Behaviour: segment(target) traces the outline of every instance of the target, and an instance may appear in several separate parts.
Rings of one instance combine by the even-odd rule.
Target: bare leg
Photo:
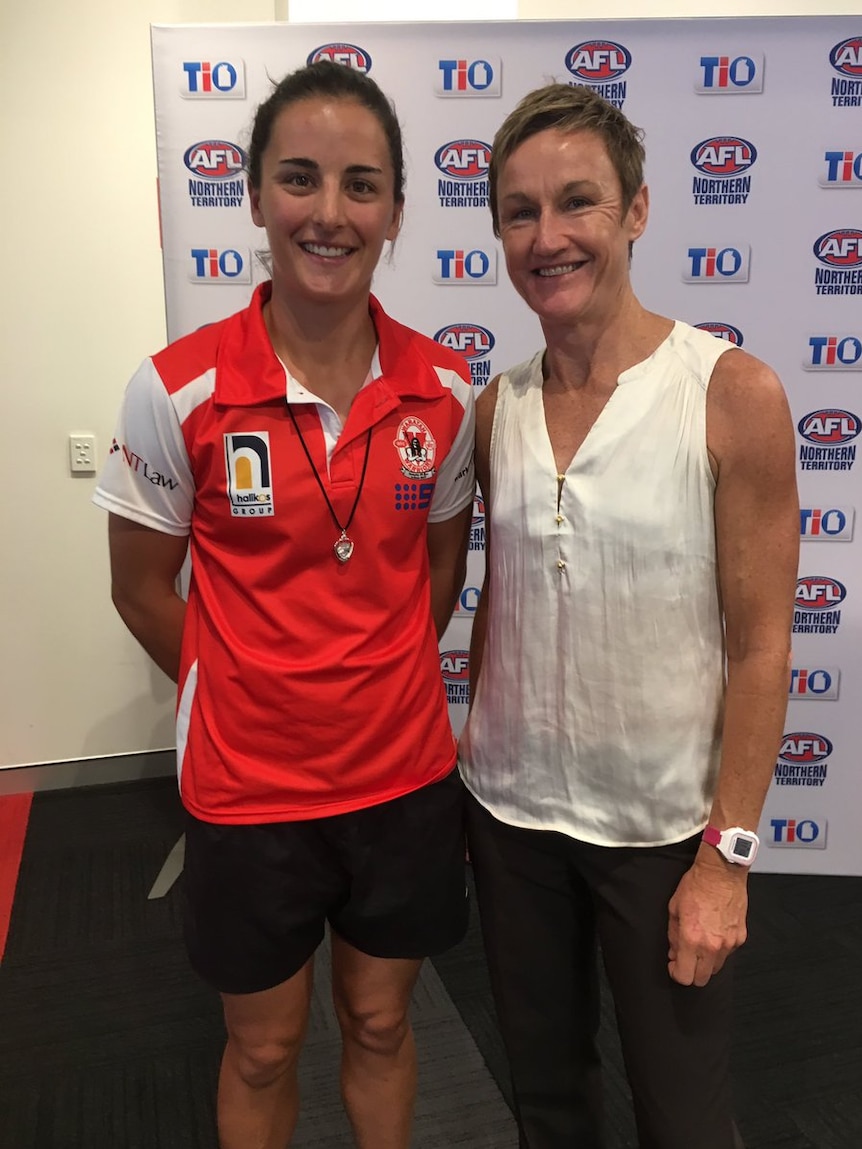
[[[358,1149],[409,1149],[416,1088],[416,1059],[414,1039],[408,1016],[411,994],[421,967],[421,961],[375,958],[360,952],[332,932],[333,997],[343,1037],[342,1094]]]
[[[313,974],[312,958],[295,976],[272,989],[245,995],[222,995],[228,1038],[220,1070],[217,1107],[220,1149],[286,1149],[294,1130],[298,1113],[297,1062],[306,1031]]]

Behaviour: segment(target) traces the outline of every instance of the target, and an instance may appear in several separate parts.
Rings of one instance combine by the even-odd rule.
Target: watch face
[[[753,845],[752,841],[737,836],[734,840],[731,847],[731,852],[734,856],[745,859],[751,856]]]

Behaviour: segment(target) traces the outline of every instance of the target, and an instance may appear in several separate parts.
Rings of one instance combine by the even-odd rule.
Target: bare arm
[[[437,523],[429,523],[427,529],[427,547],[429,556],[431,609],[438,640],[442,637],[448,625],[466,576],[466,563],[473,506],[472,502],[453,517]]]
[[[491,435],[497,399],[499,375],[491,381],[478,399],[476,405],[476,440],[475,463],[478,483],[485,502],[485,574],[480,598],[472,625],[470,647],[470,694],[471,704],[475,697],[484,654],[490,598],[489,560],[491,543],[490,445]]]
[[[109,544],[112,580],[112,600],[125,624],[158,666],[174,681],[178,680],[181,637],[186,604],[177,592],[176,581],[186,555],[188,538],[157,531],[115,514],[109,514]]]
[[[798,564],[799,512],[796,489],[793,426],[781,384],[770,368],[742,352],[730,352],[718,362],[710,387],[707,408],[707,442],[716,474],[715,516],[719,582],[725,623],[728,676],[720,771],[709,822],[721,830],[734,826],[756,830],[775,764],[786,710],[790,662],[790,636]],[[728,863],[712,846],[702,845],[670,904],[670,974],[682,984],[704,985],[746,937],[747,868]]]

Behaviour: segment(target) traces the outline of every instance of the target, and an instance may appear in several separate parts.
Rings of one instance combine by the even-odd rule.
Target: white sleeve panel
[[[472,385],[466,382],[455,372],[436,368],[441,381],[452,393],[453,397],[464,410],[459,429],[449,452],[440,466],[428,519],[429,522],[441,522],[453,517],[472,502],[475,492],[474,451],[475,418],[474,399]]]
[[[128,384],[119,416],[115,435],[108,458],[101,471],[92,501],[103,509],[164,533],[180,536],[189,534],[194,497],[194,483],[177,410],[152,362],[149,358],[141,366]]]

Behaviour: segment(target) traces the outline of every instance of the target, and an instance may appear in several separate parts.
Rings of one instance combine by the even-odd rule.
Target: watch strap
[[[756,833],[737,826],[722,830],[712,826],[707,826],[702,834],[702,840],[706,843],[715,847],[725,858],[730,864],[748,867],[754,862],[758,851],[759,839]],[[741,840],[748,843],[748,850],[742,850],[738,848]]]
[[[721,831],[715,827],[708,825],[704,830],[702,836],[702,840],[708,844],[716,847],[720,844],[722,835]]]

